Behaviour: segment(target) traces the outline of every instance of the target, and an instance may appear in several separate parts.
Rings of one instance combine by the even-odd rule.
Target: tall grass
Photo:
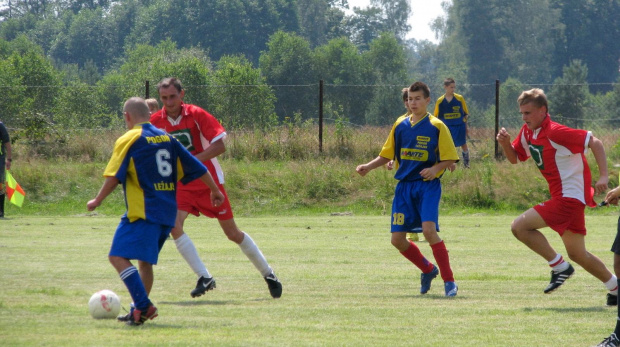
[[[378,169],[363,178],[355,174],[355,167],[377,156],[389,131],[389,127],[340,128],[335,126],[327,127],[324,133],[323,152],[319,152],[318,129],[311,124],[281,126],[270,131],[232,131],[227,138],[227,152],[220,157],[226,176],[226,186],[236,212],[247,215],[268,214],[278,211],[309,213],[316,211],[389,213],[394,186],[393,171]],[[64,141],[29,143],[21,139],[14,144],[13,174],[27,192],[26,202],[21,210],[11,206],[6,207],[8,214],[71,214],[82,213],[85,202],[96,194],[102,182],[101,174],[110,155],[115,140],[124,129],[90,131],[73,131],[61,136]],[[494,152],[493,131],[489,129],[471,129],[469,145],[472,159],[471,169],[464,169],[459,165],[457,171],[443,175],[443,208],[454,210],[478,209],[504,211],[525,209],[548,198],[547,184],[533,163],[529,162],[512,165],[504,160],[496,161]],[[608,149],[610,165],[610,187],[618,185],[618,168],[614,166],[620,156],[614,141],[617,137],[612,135],[602,138]],[[123,204],[110,203],[98,213],[122,213]],[[588,155],[594,178],[599,176],[593,156]],[[117,202],[122,201],[122,194],[118,192],[110,198]]]

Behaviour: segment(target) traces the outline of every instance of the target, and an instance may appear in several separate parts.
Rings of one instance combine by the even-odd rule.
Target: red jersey
[[[182,104],[181,110],[181,114],[177,119],[173,119],[167,116],[164,108],[151,115],[150,122],[155,126],[165,131],[174,137],[194,155],[202,152],[214,142],[224,138],[226,134],[225,130],[215,117],[196,105],[186,104]],[[223,172],[216,158],[213,158],[203,163],[208,169],[217,184],[224,185],[224,177]],[[178,188],[188,190],[209,189],[201,180],[196,180],[185,185],[180,183]]]
[[[519,134],[512,143],[520,161],[525,161],[531,156],[548,183],[551,197],[564,197],[576,199],[589,206],[595,206],[593,199],[593,191],[591,187],[591,173],[585,156],[592,133],[586,130],[574,129],[552,121],[548,113],[540,128],[532,131],[525,124],[521,129]]]

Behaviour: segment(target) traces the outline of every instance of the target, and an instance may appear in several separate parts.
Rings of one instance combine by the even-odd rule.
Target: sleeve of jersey
[[[437,101],[435,105],[435,107],[433,115],[436,117],[438,117],[439,113],[439,106],[441,103],[444,97],[442,95]]]
[[[466,102],[463,96],[459,95],[455,95],[460,102],[461,102],[463,111],[464,111],[465,115],[469,115],[469,112],[467,107]]]
[[[395,159],[395,130],[398,124],[407,116],[405,115],[398,118],[394,124],[386,140],[379,155],[380,156],[391,160]]]
[[[226,133],[223,127],[216,118],[209,113],[201,109],[197,109],[197,112],[195,118],[200,128],[200,130],[205,139],[212,143],[222,138]]]
[[[208,168],[203,164],[194,156],[177,140],[172,137],[172,142],[175,147],[175,151],[177,154],[177,180],[183,182],[181,183],[186,184],[200,177],[206,173]]]
[[[566,126],[558,124],[554,124],[553,132],[549,135],[549,140],[559,144],[569,149],[573,153],[584,153],[588,147],[588,143],[591,137],[591,132],[586,130],[576,129],[570,128]]]
[[[432,123],[439,131],[438,143],[439,157],[440,161],[454,160],[458,162],[459,160],[458,154],[451,135],[449,130],[447,126],[437,118],[431,118]]]
[[[116,177],[120,182],[124,182],[127,172],[128,162],[127,154],[132,145],[140,138],[141,132],[141,128],[137,129],[132,129],[119,138],[117,140],[114,147],[113,153],[104,171],[103,177]]]

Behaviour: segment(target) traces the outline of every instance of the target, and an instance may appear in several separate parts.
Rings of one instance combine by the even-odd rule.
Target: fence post
[[[149,88],[150,90],[149,82],[147,79],[145,82],[145,99],[148,99],[150,96],[150,92]]]
[[[324,81],[320,79],[319,84],[319,153],[323,153],[323,103],[324,85]]]
[[[500,82],[498,78],[495,82],[495,132],[493,136],[494,136],[495,151],[495,157],[497,161],[500,157],[499,148],[498,143],[496,137],[499,131],[499,92]]]

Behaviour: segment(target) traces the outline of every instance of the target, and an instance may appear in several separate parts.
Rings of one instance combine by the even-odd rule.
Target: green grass
[[[509,224],[516,215],[475,214],[461,217],[457,213],[442,216],[440,234],[446,242],[460,291],[456,298],[444,298],[441,280],[435,281],[429,295],[419,295],[419,272],[390,245],[388,217],[359,215],[334,217],[326,213],[312,216],[269,216],[237,219],[238,224],[254,238],[284,284],[282,299],[270,299],[265,282],[237,247],[225,238],[214,220],[191,218],[186,223],[187,230],[217,281],[217,289],[193,300],[188,294],[195,284],[195,277],[170,241],[165,245],[155,270],[156,279],[151,298],[159,308],[160,316],[141,327],[127,327],[113,320],[95,320],[89,317],[87,305],[90,295],[100,289],[111,289],[119,295],[125,308],[130,301],[129,295],[107,259],[107,253],[118,218],[101,216],[47,217],[17,216],[0,221],[0,335],[3,346],[125,346],[144,345],[187,346],[191,345],[258,346],[447,346],[587,346],[596,344],[610,333],[615,325],[616,309],[605,307],[605,290],[602,284],[577,265],[575,276],[554,294],[546,295],[541,292],[549,280],[547,264],[510,235]],[[615,234],[617,216],[609,213],[586,217],[590,235],[586,238],[589,250],[611,267],[612,257],[609,248]],[[564,253],[559,237],[546,228],[545,233],[556,248]],[[428,243],[420,242],[421,251],[432,259]]]

